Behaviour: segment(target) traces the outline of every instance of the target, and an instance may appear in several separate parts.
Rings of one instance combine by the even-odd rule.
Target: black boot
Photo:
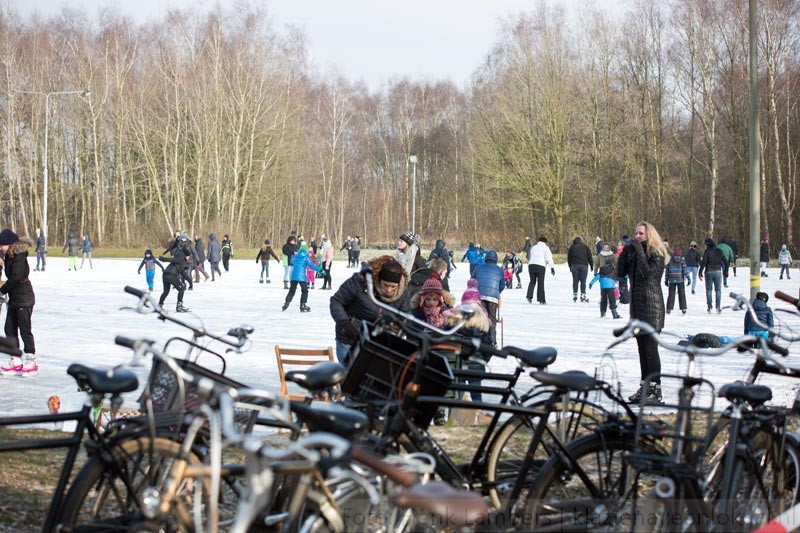
[[[284,311],[288,308],[290,303],[289,302],[285,302],[282,306],[281,310]]]
[[[622,318],[619,314],[616,309],[612,309],[612,317],[615,319],[620,319]]]
[[[310,312],[311,310],[312,309],[305,304],[301,304],[300,307],[300,311],[303,312]]]
[[[184,303],[179,301],[176,306],[176,312],[182,313],[183,312],[188,312],[191,310],[183,305],[183,304]]]

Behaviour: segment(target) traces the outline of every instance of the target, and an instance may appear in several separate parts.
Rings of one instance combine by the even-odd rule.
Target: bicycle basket
[[[663,456],[665,463],[683,462],[683,458],[696,456],[696,451],[707,449],[711,433],[710,429],[714,419],[715,388],[711,382],[702,378],[665,374],[660,374],[664,404],[655,407],[642,402],[636,428],[637,453],[641,453],[648,442],[656,439],[663,448],[671,451],[669,457]],[[650,390],[650,384],[656,376],[652,375],[646,379],[642,396],[646,397]],[[680,400],[680,394],[686,394],[684,406]]]
[[[416,358],[412,359],[411,355],[419,349],[417,345],[395,335],[384,332],[377,336],[363,336],[351,349],[350,356],[351,364],[342,386],[343,392],[349,399],[368,403],[377,402],[397,401],[406,386],[414,377],[418,362]],[[427,364],[422,373],[420,396],[444,396],[454,378],[446,356],[431,350],[428,356]],[[414,423],[423,428],[428,427],[437,409],[436,404],[417,404],[413,417]]]
[[[199,401],[196,387],[190,384],[186,384],[185,391],[185,398],[182,403],[179,395],[178,378],[161,360],[155,359],[148,379],[153,408],[155,412],[165,411],[176,412],[181,408],[185,411],[191,411],[199,405]],[[208,378],[215,382],[225,386],[238,389],[246,386],[218,373],[185,359],[175,359],[176,363],[191,374]],[[240,432],[249,434],[259,413],[255,410],[242,408],[235,408],[234,420]],[[140,410],[146,411],[144,392],[139,398]]]

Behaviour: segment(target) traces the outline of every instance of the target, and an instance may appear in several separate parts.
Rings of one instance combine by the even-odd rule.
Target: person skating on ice
[[[143,259],[138,268],[137,273],[140,274],[143,267],[145,268],[146,280],[149,290],[152,291],[154,287],[155,266],[161,267],[162,273],[164,270],[164,265],[155,258],[151,249],[146,249]]]
[[[271,283],[269,276],[269,261],[270,257],[274,258],[280,264],[280,258],[275,253],[272,247],[269,239],[265,239],[264,242],[256,256],[256,263],[260,263],[261,266],[260,283]]]
[[[190,310],[183,305],[183,300],[185,289],[185,278],[184,273],[190,260],[192,253],[192,244],[188,237],[181,237],[180,243],[172,257],[163,256],[158,259],[163,262],[169,263],[164,270],[162,277],[164,288],[158,304],[163,307],[165,301],[172,287],[178,291],[178,300],[176,306],[176,312],[187,312]]]
[[[26,237],[20,237],[10,229],[4,229],[0,234],[0,253],[4,254],[4,272],[7,279],[0,288],[0,293],[8,296],[6,318],[4,332],[6,337],[14,340],[19,347],[19,339],[22,339],[25,358],[11,357],[9,361],[0,365],[0,374],[26,377],[35,376],[39,370],[34,337],[32,333],[32,314],[35,303],[35,295],[29,278],[28,251],[33,244],[32,240]]]
[[[310,259],[308,252],[309,247],[307,243],[303,241],[298,252],[293,255],[292,262],[292,268],[289,291],[281,310],[285,311],[289,306],[299,285],[301,289],[300,312],[308,312],[312,309],[306,305],[308,297],[308,290],[306,269],[309,268],[315,271],[324,273],[322,267],[313,264]]]

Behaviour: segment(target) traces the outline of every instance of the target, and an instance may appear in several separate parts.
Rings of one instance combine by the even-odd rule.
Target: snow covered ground
[[[114,345],[113,338],[119,334],[163,340],[175,335],[185,335],[188,330],[157,320],[156,315],[143,315],[122,308],[136,303],[135,298],[123,292],[125,284],[146,288],[144,276],[135,273],[141,259],[94,259],[94,269],[67,272],[67,259],[49,258],[46,272],[30,273],[37,300],[32,319],[41,370],[36,378],[0,377],[5,413],[14,414],[45,413],[48,396],[61,393],[74,382],[65,372],[71,362],[102,365],[126,364],[132,352]],[[230,271],[217,280],[197,283],[193,292],[186,292],[185,303],[193,312],[178,316],[201,323],[209,330],[218,334],[245,322],[255,327],[252,349],[245,353],[228,355],[228,373],[232,379],[276,391],[279,383],[273,346],[304,347],[334,346],[334,324],[328,311],[329,299],[339,285],[356,271],[337,261],[333,267],[334,291],[310,290],[310,313],[299,313],[299,291],[287,312],[279,310],[286,294],[282,282],[282,268],[274,262],[270,265],[272,284],[258,284],[260,267],[252,259],[231,261]],[[553,371],[576,369],[592,372],[613,337],[611,331],[626,321],[599,317],[599,286],[589,291],[590,303],[572,303],[571,277],[565,264],[556,266],[556,276],[546,276],[547,305],[528,304],[524,289],[505,290],[502,301],[504,343],[530,348],[549,344],[558,348],[559,355]],[[666,318],[666,330],[681,335],[703,332],[733,336],[742,334],[743,314],[724,309],[722,315],[707,315],[704,289],[698,284],[697,295],[687,294],[689,312],[683,317],[677,309]],[[742,377],[752,363],[752,357],[733,353],[728,356],[700,361],[701,373],[717,386]],[[639,362],[634,340],[612,350],[624,394],[631,394],[639,384]],[[800,272],[791,280],[778,281],[778,269],[769,269],[770,277],[762,280],[762,290],[771,294],[778,289],[797,295]],[[797,387],[792,381],[772,379],[765,383],[774,385],[776,401],[786,405]],[[458,300],[466,286],[469,266],[459,264],[449,285]],[[731,277],[729,291],[747,291],[749,270],[739,268],[738,277]],[[662,366],[665,373],[681,369],[677,355],[662,351]],[[173,311],[177,299],[173,290],[164,307]],[[513,363],[492,359],[492,369],[500,369]],[[156,294],[161,292],[160,270],[156,277]],[[143,382],[149,368],[136,369]],[[133,405],[139,394],[132,394],[125,403]],[[621,315],[627,320],[627,306],[620,306]],[[782,305],[773,298],[769,299],[773,309]],[[797,320],[788,320],[786,326],[800,326]],[[527,287],[527,272],[523,274],[523,287]]]

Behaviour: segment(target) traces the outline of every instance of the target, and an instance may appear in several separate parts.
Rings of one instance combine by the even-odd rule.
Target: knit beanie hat
[[[484,260],[486,263],[490,263],[495,264],[498,262],[498,257],[496,252],[497,251],[491,250],[486,253]]]
[[[423,283],[421,293],[423,299],[430,294],[436,294],[441,298],[443,294],[443,290],[442,285],[438,277],[434,274],[433,274]]]
[[[473,278],[470,278],[467,284],[467,288],[463,294],[461,300],[461,305],[468,304],[481,304],[481,297],[480,293],[477,288],[478,284],[477,280]]]
[[[0,246],[5,245],[10,245],[15,243],[19,241],[19,236],[10,229],[6,228],[0,232]]]
[[[409,232],[403,232],[405,233],[401,234],[399,238],[405,242],[409,245],[413,245],[415,241],[414,237],[415,237],[413,233]]]
[[[378,277],[381,280],[392,283],[400,283],[402,279],[404,272],[403,266],[395,260],[391,260],[382,265]]]
[[[264,243],[265,245],[269,245],[271,244],[269,239],[265,239]]]

